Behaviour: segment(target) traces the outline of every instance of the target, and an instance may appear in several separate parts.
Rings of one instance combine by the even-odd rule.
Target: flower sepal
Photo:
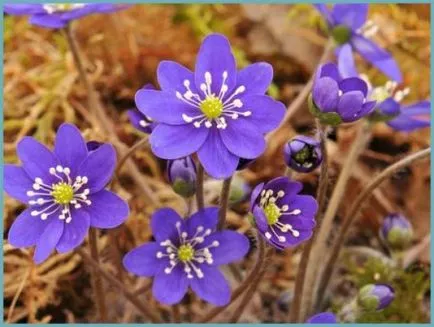
[[[342,123],[343,122],[340,116],[335,112],[329,112],[325,113],[320,110],[316,105],[313,100],[313,98],[312,93],[311,93],[308,98],[308,102],[309,110],[320,122],[321,124],[325,125],[336,126]]]
[[[351,38],[351,30],[346,26],[342,24],[336,26],[331,29],[331,35],[333,39],[338,45],[342,45],[348,42]]]
[[[375,108],[373,112],[367,118],[370,122],[375,123],[383,122],[387,122],[397,117],[399,114],[388,115],[383,113],[380,109]]]

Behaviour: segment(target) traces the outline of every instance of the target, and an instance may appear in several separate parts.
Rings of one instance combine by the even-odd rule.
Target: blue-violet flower
[[[147,134],[151,134],[157,123],[155,122],[149,117],[145,115],[135,108],[134,109],[130,109],[127,113],[129,117],[131,124],[138,130],[142,132]],[[147,90],[155,90],[155,87],[151,84],[150,83],[145,85],[142,89]]]
[[[298,135],[285,144],[284,151],[284,158],[287,166],[298,172],[307,173],[312,171],[316,169],[321,163],[323,158],[321,149],[319,141],[311,137],[306,136],[302,135]]]
[[[332,313],[328,312],[323,312],[310,317],[306,322],[306,323],[315,324],[338,324],[336,316]]]

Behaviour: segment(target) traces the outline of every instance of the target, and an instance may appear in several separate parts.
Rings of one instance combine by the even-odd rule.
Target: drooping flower
[[[403,215],[396,213],[392,214],[389,214],[384,220],[380,230],[380,234],[381,238],[385,241],[390,248],[394,250],[401,250],[406,248],[410,245],[413,238],[413,229],[410,223]]]
[[[237,72],[235,60],[227,38],[219,34],[211,34],[203,41],[197,59],[194,73],[176,62],[164,61],[160,63],[157,73],[161,91],[149,90],[139,90],[136,94],[136,105],[140,111],[159,123],[151,134],[150,141],[154,154],[163,159],[176,159],[197,152],[198,157],[208,174],[219,179],[229,177],[236,169],[240,158],[253,159],[261,155],[265,149],[264,134],[277,127],[283,117],[285,109],[284,105],[264,95],[271,82],[273,73],[271,65],[264,63],[256,63]]]
[[[196,193],[196,166],[192,158],[189,155],[188,157],[172,160],[168,160],[167,165],[167,172],[169,181],[172,186],[173,190],[178,194],[184,197],[188,198],[192,196]]]
[[[315,324],[338,324],[336,316],[332,313],[328,312],[324,312],[315,315],[309,318],[306,322],[306,323]]]
[[[368,284],[363,287],[359,292],[357,300],[358,306],[367,311],[379,311],[388,307],[395,297],[395,293],[393,288],[389,285],[385,284]]]
[[[326,63],[318,68],[314,81],[312,93],[309,99],[309,107],[312,113],[324,124],[333,125],[337,125],[343,122],[353,122],[370,114],[375,106],[376,101],[367,101],[368,89],[366,82],[357,77],[344,78],[340,75],[337,65],[330,63]]]
[[[285,145],[284,150],[284,158],[287,166],[293,169],[298,172],[306,173],[315,170],[321,163],[323,158],[321,149],[319,141],[311,137],[306,136],[302,135],[298,135],[292,139]]]
[[[123,4],[83,3],[50,3],[46,4],[4,4],[4,12],[11,15],[29,15],[30,17],[29,22],[34,25],[50,28],[57,29],[65,27],[70,21],[89,15],[99,13],[109,13],[128,8],[130,5]]]
[[[147,134],[151,134],[157,123],[155,122],[149,117],[145,115],[135,108],[134,109],[130,109],[127,113],[129,117],[131,124],[138,130],[142,132]],[[147,90],[155,90],[155,87],[151,84],[150,83],[145,85],[142,89]]]
[[[330,34],[334,39],[337,44],[341,46],[347,44],[351,46],[351,49],[357,52],[366,60],[390,78],[398,82],[402,82],[402,75],[398,65],[391,54],[384,49],[380,47],[370,39],[377,32],[378,28],[372,21],[367,20],[368,10],[368,4],[335,4],[331,10],[324,4],[313,4],[316,8],[326,20],[328,29]],[[336,50],[339,54],[340,47]]]
[[[173,210],[166,207],[155,212],[152,217],[151,224],[153,235],[156,241],[144,244],[127,253],[123,260],[124,267],[130,272],[139,276],[154,277],[152,291],[153,295],[159,302],[170,305],[180,302],[190,287],[200,298],[217,306],[223,306],[230,302],[230,288],[227,281],[218,266],[239,260],[245,256],[249,248],[249,242],[246,236],[236,232],[227,230],[221,231],[216,231],[218,208],[207,208],[194,214],[189,218],[183,219]]]
[[[115,167],[116,159],[116,152],[111,144],[103,144],[89,152],[86,144],[79,131],[73,124],[62,124],[57,133],[53,152],[29,136],[18,142],[17,153],[22,163],[22,167],[8,164],[4,165],[4,189],[10,196],[30,205],[14,221],[9,231],[8,238],[9,243],[16,247],[28,247],[36,245],[34,259],[37,264],[44,261],[54,249],[61,253],[70,251],[81,244],[87,233],[90,226],[98,228],[113,228],[119,225],[127,218],[129,211],[127,203],[115,194],[104,189],[111,178]]]
[[[315,217],[318,207],[316,200],[311,196],[298,194],[302,188],[302,184],[298,182],[292,181],[285,177],[278,177],[266,183],[262,183],[256,186],[251,195],[251,210],[253,214],[255,224],[259,231],[271,245],[279,249],[295,246],[308,239],[312,236],[315,225]]]
[[[341,50],[338,57],[338,65],[340,74],[345,78],[356,77],[360,77],[367,83],[368,89],[367,99],[377,101],[375,109],[368,117],[371,121],[382,121],[394,129],[400,131],[410,132],[421,128],[430,127],[430,108],[431,106],[429,101],[422,101],[408,105],[402,105],[401,102],[410,92],[410,88],[405,88],[401,90],[397,90],[398,84],[394,81],[388,81],[382,86],[373,87],[369,80],[368,76],[358,73],[354,61],[353,55],[349,46],[345,45]]]

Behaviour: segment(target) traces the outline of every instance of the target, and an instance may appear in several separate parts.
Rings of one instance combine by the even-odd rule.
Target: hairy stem
[[[98,270],[93,268],[92,275],[92,281],[93,287],[95,294],[96,303],[100,318],[100,322],[107,322],[107,311],[103,286],[102,280]],[[89,233],[89,241],[91,256],[94,261],[99,265],[99,257],[97,239],[98,238],[97,234],[97,230],[93,228],[90,228]]]
[[[320,283],[318,291],[318,301],[319,303],[322,299],[334,270],[335,265],[352,223],[356,220],[364,203],[372,194],[375,189],[385,180],[401,169],[410,165],[416,161],[423,159],[428,158],[431,152],[431,148],[427,148],[406,157],[388,167],[372,180],[360,194],[356,199],[348,212],[338,233],[338,236],[333,246],[327,261]]]
[[[113,286],[117,288],[122,292],[126,299],[130,301],[145,317],[149,318],[151,322],[156,323],[160,323],[162,322],[161,318],[157,316],[154,312],[141,302],[137,297],[137,296],[127,290],[124,284],[121,282],[114,276],[100,267],[99,263],[92,259],[92,257],[85,251],[80,248],[76,250],[88,264],[92,266],[92,268],[98,271],[100,275],[113,285]]]
[[[249,274],[244,281],[244,282],[239,285],[232,293],[231,297],[231,301],[225,306],[220,307],[216,307],[210,310],[206,315],[194,322],[197,323],[205,323],[210,321],[222,312],[234,302],[238,299],[239,296],[243,294],[243,293],[253,282],[265,259],[265,243],[261,236],[257,236],[258,247],[258,251],[257,260],[255,265],[252,269]]]
[[[114,174],[118,176],[121,170],[127,159],[133,155],[136,151],[145,145],[148,144],[148,137],[146,136],[136,143],[126,151],[123,155],[118,161],[118,163]]]
[[[125,146],[119,139],[115,132],[115,125],[106,117],[108,117],[103,108],[95,88],[89,80],[84,67],[83,61],[78,44],[74,36],[71,25],[69,23],[65,28],[66,37],[73,56],[74,62],[79,74],[80,79],[85,87],[88,98],[88,110],[97,118],[91,120],[98,124],[97,127],[102,130],[117,149],[122,157],[127,151]],[[130,158],[126,163],[128,168],[127,171],[151,202],[158,204],[159,201],[150,188],[148,184],[133,161]]]
[[[218,214],[218,222],[217,229],[220,230],[223,228],[225,223],[229,200],[230,190],[232,178],[232,176],[224,180],[222,187],[220,199],[220,206]]]
[[[204,207],[204,170],[203,166],[199,163],[198,162],[197,173],[197,179],[196,184],[197,182],[196,191],[196,195],[197,205],[198,211],[203,209]]]
[[[318,204],[318,210],[316,216],[317,225],[311,238],[306,244],[303,250],[296,277],[293,301],[291,302],[290,317],[290,322],[295,323],[300,322],[300,309],[303,297],[303,292],[305,283],[306,273],[311,251],[318,230],[320,229],[321,223],[320,217],[324,207],[328,181],[328,157],[326,143],[326,127],[321,125],[317,119],[316,122],[320,144],[323,157],[316,197]]]
[[[325,255],[327,248],[326,242],[331,232],[333,225],[333,221],[338,209],[355,165],[360,154],[363,150],[371,137],[370,126],[367,122],[362,122],[357,133],[356,138],[353,142],[336,184],[325,212],[320,227],[317,232],[317,236],[313,244],[308,264],[305,283],[306,286],[303,292],[303,298],[301,308],[301,313],[299,319],[305,320],[306,316],[312,309],[312,304],[315,303],[316,296],[317,278],[321,263],[321,257]]]

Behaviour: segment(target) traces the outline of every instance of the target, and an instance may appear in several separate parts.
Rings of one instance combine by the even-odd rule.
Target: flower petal
[[[82,208],[80,209],[72,209],[71,212],[72,220],[68,223],[64,223],[64,228],[63,233],[56,247],[57,251],[60,253],[68,252],[80,245],[84,240],[88,232],[90,225],[90,219],[89,214]]]
[[[364,4],[334,4],[331,14],[336,24],[341,24],[346,26],[354,30],[358,29],[364,25],[367,19],[368,11],[368,3]]]
[[[31,137],[24,137],[18,144],[17,149],[17,153],[23,165],[23,168],[32,180],[38,177],[43,179],[44,183],[49,184],[56,180],[53,176],[49,174],[49,168],[58,166],[59,162],[55,155],[46,147]]]
[[[86,143],[83,138],[78,128],[74,125],[65,123],[60,126],[57,132],[55,142],[54,148],[54,152],[64,167],[69,167],[74,173],[81,163],[85,160],[88,153]]]
[[[214,178],[219,179],[227,178],[233,174],[239,162],[239,158],[230,152],[226,147],[222,140],[219,132],[215,128],[211,128],[209,132],[208,137],[204,143],[197,152],[199,159],[207,173]]]
[[[185,273],[183,269],[182,265],[178,264],[169,274],[164,273],[156,274],[154,279],[153,284],[152,292],[154,297],[160,302],[169,305],[175,304],[181,301],[186,293],[188,288],[189,282]]]
[[[368,89],[366,82],[361,79],[362,78],[355,77],[351,77],[349,78],[343,79],[339,84],[339,89],[344,93],[350,92],[353,91],[359,91],[363,93],[364,97],[368,96],[367,95]]]
[[[402,113],[408,116],[421,115],[429,115],[431,110],[431,105],[430,101],[422,101],[410,105],[406,105],[402,107]]]
[[[3,4],[3,9],[6,14],[13,15],[30,15],[38,13],[44,13],[45,11],[42,4]]]
[[[336,324],[337,322],[336,316],[332,313],[328,312],[324,312],[315,315],[309,318],[306,322],[306,323],[315,324]]]
[[[102,190],[89,196],[91,202],[91,206],[83,206],[83,209],[87,211],[90,217],[90,226],[97,228],[114,228],[120,225],[128,218],[129,212],[129,208],[127,203],[115,193],[106,190]]]
[[[421,128],[425,128],[430,126],[430,120],[422,120],[412,118],[409,116],[401,114],[397,117],[396,118],[386,122],[386,124],[393,128],[393,129],[404,132],[411,132],[413,131]]]
[[[335,63],[328,63],[321,65],[318,69],[316,75],[317,78],[329,77],[337,82],[339,82],[341,78],[338,68]]]
[[[260,206],[256,205],[253,208],[252,212],[255,219],[256,226],[257,226],[259,231],[263,234],[268,228],[268,226],[267,219],[263,210]]]
[[[201,269],[204,275],[204,278],[198,278],[195,276],[191,281],[191,287],[194,292],[202,299],[214,305],[219,306],[223,306],[229,303],[231,294],[229,285],[225,278],[218,268],[214,267],[209,267],[202,264]]]
[[[187,91],[185,84],[186,81],[188,81],[190,90],[194,93],[198,94],[197,90],[194,83],[194,75],[192,71],[183,66],[176,62],[172,61],[162,61],[159,65],[157,70],[158,82],[162,90],[162,91],[169,92],[173,95],[177,91],[183,94]]]
[[[211,92],[218,96],[219,95],[224,81],[227,86],[227,90],[226,95],[229,95],[236,84],[237,78],[236,62],[231,50],[230,44],[227,38],[220,34],[215,33],[207,36],[202,43],[196,60],[195,73],[195,82],[197,89],[201,89],[201,84],[206,84],[205,75],[209,72],[211,79]],[[228,76],[225,80],[223,76],[224,72]]]
[[[61,19],[60,15],[56,14],[48,14],[42,13],[40,14],[35,14],[31,16],[29,22],[32,24],[37,25],[43,27],[57,29],[65,27],[67,23],[67,21]]]
[[[351,122],[356,120],[360,118],[359,113],[361,111],[364,98],[363,92],[358,91],[351,91],[343,94],[340,98],[339,105],[338,103],[337,111],[341,117],[344,122]]]
[[[291,180],[287,177],[278,177],[273,179],[267,183],[266,184],[264,188],[266,190],[273,190],[274,194],[281,190],[283,190],[285,193],[284,197],[292,197],[301,191],[303,187],[303,184],[299,182]]]
[[[213,260],[213,265],[218,266],[218,265],[227,264],[232,262],[241,260],[247,253],[249,249],[249,241],[245,235],[239,233],[234,231],[227,230],[225,231],[217,232],[213,234],[206,238],[206,242],[203,247],[208,246],[217,240],[220,244],[216,247],[211,247],[210,250]]]
[[[168,259],[164,260],[163,258],[157,258],[157,252],[162,250],[161,246],[155,242],[151,242],[142,245],[132,250],[125,255],[123,259],[123,264],[126,270],[136,275],[149,277],[153,276],[163,269],[164,269],[164,266],[169,266]]]
[[[397,115],[400,113],[401,109],[400,110],[401,107],[399,103],[392,98],[394,97],[390,97],[378,104],[377,109],[382,113],[380,114],[389,115]]]
[[[151,134],[152,130],[156,127],[156,123],[152,121],[147,117],[137,110],[136,109],[132,109],[127,111],[127,113],[129,117],[130,123],[138,130],[147,134]]]
[[[321,3],[322,4],[313,4],[313,5],[320,13],[326,20],[329,25],[333,25],[334,23],[332,16],[330,11],[325,4]]]
[[[177,237],[176,222],[182,222],[182,219],[176,211],[172,209],[168,208],[162,208],[157,211],[152,215],[151,222],[151,227],[153,235],[157,242],[162,242],[168,239],[172,239],[173,237]]]
[[[353,77],[358,77],[359,75],[356,68],[355,64],[354,57],[351,46],[348,44],[344,44],[346,45],[341,46],[338,53],[338,67],[340,75],[344,78]]]
[[[279,125],[283,118],[285,114],[286,108],[281,102],[277,101],[272,98],[268,96],[258,95],[252,95],[240,98],[243,104],[243,108],[237,108],[237,111],[245,112],[250,110],[251,115],[245,118],[241,117],[237,118],[241,121],[245,121],[247,120],[251,122],[259,132],[263,133],[267,133],[274,129]],[[233,121],[229,121],[228,124],[232,122]]]
[[[259,157],[264,152],[266,145],[263,134],[258,129],[256,125],[251,122],[248,118],[237,118],[239,119],[229,121],[225,129],[220,130],[220,137],[228,150],[238,157],[253,159]]]
[[[191,237],[196,233],[197,227],[202,226],[204,230],[208,229],[215,230],[218,222],[218,213],[219,207],[208,207],[198,211],[189,218],[185,220],[186,224],[186,228],[189,235]]]
[[[15,165],[5,164],[4,167],[4,191],[10,196],[21,201],[21,202],[28,203],[29,197],[26,192],[33,189],[33,182],[23,168]]]
[[[256,185],[251,194],[250,207],[251,212],[253,209],[254,204],[255,204],[257,199],[264,187],[264,183],[259,183],[261,184]]]
[[[82,177],[88,177],[88,182],[85,186],[90,189],[91,194],[99,191],[105,187],[108,183],[112,177],[116,163],[116,153],[114,147],[110,144],[103,144],[97,149],[89,153],[87,157],[83,162],[78,169],[78,175]]]
[[[64,229],[64,222],[58,219],[52,219],[42,234],[37,243],[33,258],[36,264],[40,263],[47,259],[50,254],[54,249],[60,238]]]
[[[27,208],[15,219],[9,231],[8,236],[8,242],[15,247],[19,248],[22,247],[27,247],[35,245],[41,236],[51,220],[43,220],[39,217],[31,216],[32,208]]]
[[[177,159],[191,154],[197,151],[204,143],[210,131],[209,129],[203,126],[199,128],[194,127],[192,124],[173,126],[175,125],[170,125],[159,123],[153,131],[150,137],[151,148],[154,154],[159,157],[165,159]]]
[[[237,87],[241,86],[245,86],[245,91],[242,95],[261,95],[265,94],[272,81],[273,77],[273,69],[271,65],[265,62],[259,62],[250,65],[239,71],[237,77]]]
[[[339,98],[338,94],[339,92],[338,83],[333,79],[329,77],[323,77],[316,80],[313,86],[312,96],[315,104],[322,112],[332,112],[336,109],[338,102]]]

